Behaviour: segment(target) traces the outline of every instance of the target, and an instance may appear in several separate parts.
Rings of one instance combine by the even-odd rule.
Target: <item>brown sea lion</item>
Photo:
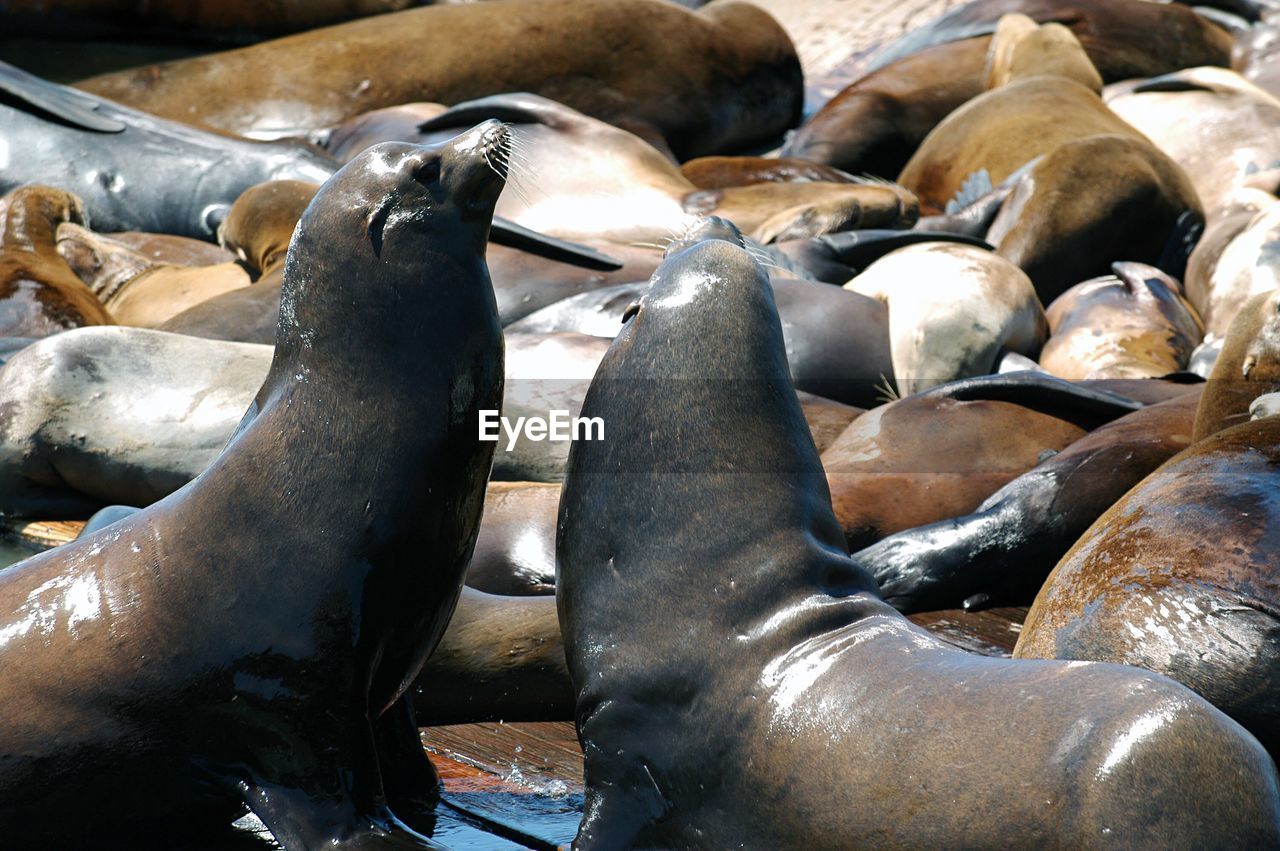
[[[528,482],[490,482],[486,491],[484,516],[466,578],[469,587],[491,594],[514,596],[554,594],[554,553],[555,518],[560,494],[560,485]]]
[[[428,141],[493,117],[513,126],[512,189],[499,204],[499,214],[540,232],[577,240],[600,240],[628,244],[665,244],[700,215],[712,212],[730,220],[762,242],[805,237],[854,228],[909,227],[916,218],[915,196],[887,182],[853,178],[848,182],[770,182],[699,191],[664,153],[638,136],[538,95],[514,92],[459,104],[435,119],[422,123],[410,141]]]
[[[997,490],[972,513],[901,531],[853,554],[854,561],[873,575],[886,601],[904,613],[943,608],[979,609],[994,605],[1029,605],[1054,565],[1090,525],[1133,486],[1190,443],[1201,388],[1187,385],[1181,396],[1148,406],[1101,426]]]
[[[694,159],[680,165],[683,176],[700,189],[718,189],[770,182],[820,182],[843,183],[856,182],[854,176],[834,168],[806,160],[770,157],[726,156],[710,156]]]
[[[493,446],[479,441],[477,409],[501,405],[503,343],[482,254],[502,178],[484,159],[505,131],[495,122],[439,148],[391,144],[370,150],[326,183],[303,217],[288,255],[280,329],[270,371],[227,449],[191,485],[97,534],[27,560],[3,573],[0,594],[6,627],[3,715],[0,820],[9,843],[78,845],[94,836],[206,833],[248,805],[284,847],[426,847],[401,821],[434,794],[438,781],[423,752],[406,693],[443,631],[460,591],[478,525]]]
[[[783,155],[813,160],[855,173],[869,172],[889,177],[897,175],[925,136],[946,116],[983,91],[991,34],[1002,15],[1020,12],[1041,23],[1058,22],[1071,29],[1105,82],[1156,76],[1187,67],[1229,64],[1231,36],[1188,9],[1133,0],[983,0],[966,5],[903,38],[899,46],[882,51],[868,73],[834,98],[791,136]]]
[[[1086,431],[1069,421],[1004,401],[959,401],[925,395],[909,397],[874,409],[857,418],[822,454],[833,507],[851,552],[857,551],[894,532],[973,512],[994,491],[1085,435]]]
[[[1210,373],[1197,415],[1194,439],[1199,441],[1223,429],[1246,422],[1250,403],[1259,396],[1280,390],[1280,289],[1253,296],[1237,314],[1225,336],[1222,349]]]
[[[1022,268],[1032,280],[1043,303],[1049,303],[1078,281],[1106,273],[1113,262],[1128,260],[1156,265],[1172,274],[1179,275],[1204,219],[1200,205],[1186,173],[1148,142],[1125,135],[1102,135],[1066,142],[1043,157],[1021,178],[984,237],[1002,256]]]
[[[171,320],[204,303],[228,295],[210,308],[219,328],[236,327],[230,338],[245,342],[273,342],[285,255],[296,224],[319,187],[306,181],[271,181],[250,187],[236,200],[219,230],[220,243],[240,260],[209,266],[181,266],[149,262],[145,256],[109,238],[65,226],[59,232],[60,251],[66,256],[77,256],[85,270],[95,270],[88,282],[97,296],[121,325],[168,329]],[[226,305],[257,304],[266,299],[277,308],[246,311],[227,309]],[[253,284],[255,292],[234,295]]]
[[[770,141],[799,120],[803,92],[799,62],[788,36],[768,14],[748,3],[718,3],[696,13],[658,0],[498,0],[486,3],[413,9],[321,29],[241,49],[82,80],[79,87],[162,116],[254,136],[279,135],[327,127],[376,108],[426,100],[449,104],[503,92],[535,92],[619,126],[655,130],[681,158],[732,150]],[[614,48],[625,42],[625,56]]]
[[[445,633],[411,690],[417,722],[423,726],[491,721],[564,721],[573,719],[573,695],[553,596],[502,596],[464,587]],[[554,539],[555,513],[553,506],[551,524]]]
[[[724,229],[676,244],[597,373],[583,411],[616,424],[610,440],[574,443],[559,514],[557,599],[585,763],[584,817],[574,845],[577,849],[618,848],[1082,847],[1259,846],[1280,843],[1280,797],[1274,765],[1254,737],[1181,685],[1128,667],[987,659],[948,646],[909,623],[877,596],[873,579],[845,556],[816,453],[792,392],[780,327],[764,272]]]
[[[63,222],[84,223],[84,208],[79,198],[62,190],[43,186],[27,186],[10,193],[4,200],[0,229],[0,337],[41,337],[76,327],[114,324],[114,320],[56,251],[56,228]]]
[[[1203,326],[1191,305],[1182,297],[1179,283],[1154,267],[1136,263],[1115,263],[1112,275],[1080,283],[1059,296],[1045,311],[1051,334],[1040,355],[1039,364],[1054,376],[1071,379],[1156,378],[1185,369],[1193,350],[1203,337]]]
[[[1057,565],[1032,606],[1014,653],[1018,658],[1046,658],[1127,663],[1161,673],[1187,685],[1253,732],[1273,754],[1280,754],[1280,621],[1280,473],[1280,418],[1265,418],[1231,427],[1191,446],[1154,472],[1099,518]]]
[[[371,145],[386,141],[412,141],[422,123],[437,117],[447,111],[448,107],[442,104],[425,102],[395,105],[369,111],[356,116],[334,127],[314,132],[313,138],[332,155],[341,162],[346,162]]]

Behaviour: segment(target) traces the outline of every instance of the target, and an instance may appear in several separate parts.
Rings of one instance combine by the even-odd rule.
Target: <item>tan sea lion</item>
[[[1215,67],[1191,68],[1144,81],[1116,84],[1103,95],[1109,109],[1148,137],[1158,148],[1179,164],[1190,178],[1210,220],[1228,193],[1246,186],[1256,173],[1280,165],[1280,101],[1231,70]]]
[[[1280,225],[1280,204],[1274,203],[1261,209],[1235,237],[1224,247],[1209,276],[1207,290],[1201,294],[1206,331],[1220,337],[1226,334],[1235,317],[1249,299],[1257,295],[1280,287]]]
[[[927,243],[899,249],[881,258],[844,286],[846,290],[880,300],[888,310],[893,369],[899,392],[905,396],[955,379],[990,374],[1002,350],[1035,358],[1048,335],[1044,313],[1030,280],[1020,269],[992,252],[972,246],[948,243]]]
[[[1280,389],[1280,290],[1273,290],[1251,297],[1237,314],[1225,336],[1222,349],[1211,371],[1197,414],[1194,438],[1199,441],[1225,428],[1240,424],[1248,419],[1249,404],[1257,397]]]
[[[961,7],[904,37],[898,45],[882,51],[862,78],[852,83],[795,132],[782,152],[787,156],[814,160],[855,173],[868,172],[888,177],[897,175],[926,135],[945,117],[984,90],[988,50],[997,21],[1005,14],[1022,13],[1041,23],[1058,22],[1071,29],[1105,82],[1151,77],[1192,66],[1229,64],[1231,36],[1187,9],[1136,0],[982,0]]]

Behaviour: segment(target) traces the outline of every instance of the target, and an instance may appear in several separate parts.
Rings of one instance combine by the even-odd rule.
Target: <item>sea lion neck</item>
[[[745,249],[714,239],[669,256],[659,268],[636,314],[605,356],[584,402],[582,417],[599,417],[605,422],[605,441],[575,443],[570,454],[561,506],[561,530],[571,530],[557,544],[568,599],[579,584],[607,580],[604,576],[581,576],[590,564],[611,564],[609,581],[626,585],[629,593],[611,596],[620,602],[633,594],[667,600],[672,608],[695,603],[709,586],[726,605],[688,613],[692,632],[710,642],[732,635],[738,648],[758,639],[773,642],[765,623],[782,617],[800,630],[813,621],[799,611],[822,607],[843,623],[855,619],[852,608],[828,609],[826,593],[843,596],[874,592],[874,581],[845,558],[842,534],[832,512],[824,473],[790,380],[780,325],[767,277]],[[590,630],[574,623],[569,640],[590,641]],[[739,503],[747,493],[762,510],[745,515]],[[674,536],[657,530],[699,527],[698,534]],[[743,522],[718,526],[711,518],[731,515]],[[709,575],[705,566],[728,564],[733,570]],[[623,615],[600,612],[591,619]]]

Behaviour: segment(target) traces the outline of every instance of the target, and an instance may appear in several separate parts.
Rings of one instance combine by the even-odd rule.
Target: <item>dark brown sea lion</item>
[[[974,609],[995,605],[1027,605],[1032,601],[1052,567],[1089,526],[1130,488],[1190,443],[1200,389],[1193,386],[1179,397],[1141,409],[1101,426],[994,492],[973,513],[905,530],[853,554],[853,560],[875,577],[882,595],[892,606],[906,613],[959,606]]]
[[[138,39],[147,35],[213,42],[242,42],[303,31],[355,18],[402,10],[416,4],[414,0],[281,0],[268,4],[231,0],[209,3],[168,0],[5,0],[3,8],[7,35],[45,34],[66,37],[69,33],[81,37]]]
[[[1222,349],[1211,371],[1197,416],[1194,438],[1199,441],[1221,430],[1247,421],[1249,406],[1259,396],[1280,390],[1280,289],[1253,296],[1236,316],[1226,334]]]
[[[1195,444],[1163,465],[1099,518],[1057,565],[1031,608],[1014,654],[1020,657],[1130,663],[1160,673],[1186,684],[1245,726],[1274,754],[1280,754],[1280,504],[1280,419],[1272,417],[1237,425]]]
[[[503,597],[464,587],[445,633],[411,691],[418,723],[423,726],[491,721],[560,721],[573,719],[573,699],[554,596]]]
[[[1051,335],[1040,355],[1039,364],[1054,376],[1071,379],[1157,378],[1185,369],[1192,352],[1203,337],[1203,325],[1190,304],[1182,297],[1180,284],[1156,268],[1138,263],[1115,263],[1112,275],[1083,282],[1061,294],[1046,310]]]
[[[491,482],[486,489],[485,512],[466,578],[467,586],[491,594],[514,596],[554,594],[554,551],[555,519],[560,493],[560,485],[528,482]]]
[[[449,104],[503,92],[535,92],[622,127],[656,130],[683,159],[768,142],[799,121],[803,93],[799,61],[785,32],[766,12],[746,3],[718,3],[696,13],[658,0],[545,0],[498,2],[414,9],[317,30],[242,49],[96,77],[79,84],[84,89],[168,117],[250,135],[279,134],[327,127],[374,108],[430,100]],[[625,56],[614,48],[625,42]]]
[[[1008,13],[1024,13],[1040,23],[1059,22],[1072,30],[1105,82],[1150,77],[1187,67],[1228,64],[1231,47],[1230,35],[1186,9],[1132,0],[986,0],[968,4],[953,13],[954,26],[944,18],[903,38],[901,49],[885,50],[868,73],[836,96],[794,134],[782,152],[787,156],[813,160],[855,173],[869,172],[889,177],[897,175],[925,136],[950,113],[983,92],[988,48],[998,19]]]
[[[0,306],[0,337],[40,337],[81,326],[114,324],[114,320],[56,251],[56,231],[59,224],[65,222],[84,223],[83,205],[75,195],[51,187],[29,186],[11,192],[0,207]]]
[[[421,748],[406,691],[437,642],[456,601],[477,528],[493,446],[479,442],[477,409],[501,405],[502,339],[482,254],[501,179],[484,160],[505,131],[494,122],[439,148],[391,144],[373,149],[328,181],[302,219],[287,260],[280,330],[270,373],[225,452],[188,487],[95,535],[30,559],[4,573],[0,589],[6,620],[4,697],[0,819],[9,843],[78,843],[86,837],[206,832],[247,804],[285,847],[424,847],[427,842],[395,819],[434,794],[436,777]]]
[[[609,440],[574,444],[559,518],[557,596],[585,761],[585,811],[575,848],[608,848],[1078,847],[1108,841],[1129,847],[1254,845],[1280,842],[1280,805],[1275,767],[1254,738],[1183,686],[1132,668],[986,659],[949,647],[908,622],[876,596],[873,579],[844,556],[841,532],[827,500],[821,467],[792,391],[779,326],[766,277],[747,252],[718,229],[717,239],[676,245],[596,375],[583,412],[615,424]],[[698,516],[730,521],[708,527]]]

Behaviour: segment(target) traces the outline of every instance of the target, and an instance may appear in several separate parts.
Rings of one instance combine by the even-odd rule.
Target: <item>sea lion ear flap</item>
[[[1038,76],[1056,76],[1071,79],[1100,94],[1104,85],[1101,76],[1074,34],[1065,26],[1055,23],[1038,26],[1027,15],[1011,14],[1002,17],[997,26],[988,55],[985,85],[987,89],[994,89],[1013,81]]]

